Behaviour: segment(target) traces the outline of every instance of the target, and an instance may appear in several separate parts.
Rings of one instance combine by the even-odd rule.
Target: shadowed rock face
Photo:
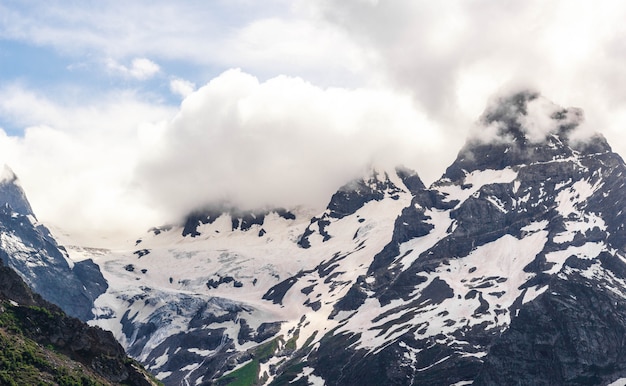
[[[16,175],[14,173],[9,167],[5,165],[0,176],[0,192],[1,202],[4,204],[8,204],[15,212],[26,216],[30,215],[35,216]]]
[[[248,231],[254,225],[263,225],[266,216],[272,212],[287,220],[294,220],[296,215],[282,208],[277,208],[265,210],[251,211],[242,211],[232,207],[220,206],[211,208],[194,212],[186,217],[183,228],[182,236],[196,237],[201,235],[197,228],[203,224],[212,224],[219,218],[224,215],[229,215],[231,218],[232,230]]]
[[[623,298],[607,288],[593,286],[593,281],[580,276],[577,268],[572,267],[572,274],[566,280],[557,279],[550,283],[550,291],[538,297],[535,301],[520,309],[518,317],[513,320],[508,330],[493,344],[474,384],[479,385],[508,384],[513,378],[521,384],[548,385],[563,384],[607,384],[626,375],[626,363],[622,355],[626,347],[625,335],[626,307],[623,303]],[[573,261],[568,264],[577,265]]]

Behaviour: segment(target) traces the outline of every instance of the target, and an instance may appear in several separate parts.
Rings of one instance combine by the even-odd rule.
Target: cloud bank
[[[171,91],[175,94],[180,96],[184,98],[190,95],[194,91],[196,87],[194,83],[183,79],[177,78],[173,78],[170,82],[169,86]]]
[[[141,95],[130,93],[112,93],[88,106],[74,106],[56,102],[16,85],[0,90],[0,111],[11,115],[27,128],[22,138],[10,136],[0,130],[0,152],[3,161],[12,166],[20,178],[39,218],[60,225],[75,235],[136,236],[150,227],[179,219],[190,211],[212,203],[226,201],[244,207],[306,205],[322,209],[338,187],[365,172],[370,165],[395,167],[400,164],[415,168],[436,157],[447,144],[435,125],[414,109],[411,97],[386,90],[334,88],[321,88],[296,77],[281,76],[264,81],[240,70],[229,70],[214,78],[209,83],[188,95],[177,109],[142,102]],[[442,172],[434,167],[431,173],[421,173],[434,179]]]
[[[102,237],[127,237],[143,230],[147,224],[162,221],[160,214],[142,202],[142,196],[130,187],[134,178],[133,171],[137,163],[138,150],[152,142],[155,134],[175,113],[175,109],[146,102],[133,93],[113,92],[84,105],[73,105],[60,98],[53,100],[18,85],[12,85],[0,88],[0,114],[6,117],[10,115],[14,121],[26,128],[23,136],[12,136],[0,129],[0,162],[9,165],[17,174],[39,220],[49,225],[57,226],[87,240]],[[153,122],[145,120],[149,116]]]
[[[242,207],[310,205],[323,206],[338,187],[364,172],[367,165],[397,165],[401,163],[414,167],[427,162],[443,144],[444,140],[429,122],[413,108],[411,98],[378,90],[321,89],[299,78],[281,76],[261,82],[253,76],[238,70],[229,70],[184,99],[178,115],[168,124],[155,144],[142,155],[137,170],[138,183],[156,205],[179,214],[219,201],[227,201]]]
[[[340,2],[321,1],[315,10],[320,17],[343,31],[364,50],[371,52],[374,59],[371,70],[391,86],[412,93],[417,107],[446,128],[449,135],[463,135],[468,123],[480,115],[488,98],[504,88],[520,85],[538,90],[549,99],[564,106],[577,106],[583,108],[588,122],[597,130],[603,131],[618,148],[626,150],[621,133],[625,124],[626,74],[622,64],[626,58],[626,25],[621,21],[626,15],[626,4],[617,0],[594,4],[584,1],[506,1],[496,2],[484,0],[463,2],[383,1],[348,0]]]

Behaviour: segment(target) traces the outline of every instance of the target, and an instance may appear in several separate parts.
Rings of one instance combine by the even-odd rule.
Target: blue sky
[[[417,170],[428,183],[438,178],[475,127],[475,123],[491,96],[511,87],[533,87],[559,105],[581,107],[586,113],[586,130],[601,131],[620,154],[626,154],[623,130],[626,125],[626,48],[626,6],[617,0],[595,4],[585,1],[486,1],[443,2],[404,0],[132,1],[8,1],[0,2],[0,161],[8,164],[18,173],[40,219],[74,233],[127,235],[181,217],[187,210],[230,196],[247,205],[306,202],[320,207],[339,184],[373,164],[389,165],[402,163]]]

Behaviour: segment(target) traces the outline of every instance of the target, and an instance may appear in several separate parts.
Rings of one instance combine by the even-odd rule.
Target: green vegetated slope
[[[32,292],[16,273],[8,267],[0,266],[0,385],[133,385],[150,386],[159,384],[135,361],[127,357],[123,349],[110,333],[99,328],[89,326],[77,319],[66,316],[59,308],[45,301],[38,295]]]
[[[107,385],[112,384],[78,362],[70,360],[68,357],[56,352],[53,346],[44,347],[22,335],[13,319],[16,315],[3,304],[3,310],[0,316],[0,358],[0,385],[47,385],[51,384],[66,385]]]
[[[271,381],[270,385],[275,386],[289,385],[292,386],[303,386],[308,385],[308,381],[303,378],[299,378],[298,375],[307,364],[304,358],[310,352],[312,348],[310,344],[317,333],[307,339],[301,348],[297,348],[296,343],[298,333],[294,337],[286,341],[280,336],[249,350],[243,357],[249,358],[249,361],[242,366],[223,376],[214,383],[217,386],[252,386],[264,384],[270,376],[266,373],[261,373],[261,364],[266,362],[275,357],[285,357],[277,362],[274,366],[281,368],[281,375],[275,378]]]

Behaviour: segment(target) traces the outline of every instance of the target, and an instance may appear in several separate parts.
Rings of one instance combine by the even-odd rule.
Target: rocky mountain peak
[[[295,220],[296,215],[287,209],[281,208],[268,208],[252,210],[243,210],[231,205],[220,204],[215,206],[195,211],[190,214],[185,218],[182,232],[182,236],[196,237],[202,235],[198,228],[202,225],[212,224],[219,218],[223,216],[229,216],[231,224],[231,231],[249,231],[254,225],[263,226],[267,215],[274,214],[286,220]],[[266,232],[261,229],[263,234]]]
[[[499,96],[487,107],[480,119],[480,124],[485,127],[495,129],[495,139],[497,141],[516,142],[522,144],[532,143],[536,144],[548,141],[553,135],[565,139],[569,133],[582,123],[584,117],[581,109],[572,107],[564,108],[553,103],[535,91],[529,90],[525,90]]]
[[[601,134],[586,134],[581,126],[584,120],[584,115],[581,109],[573,107],[564,108],[553,103],[535,91],[525,90],[502,96],[496,99],[488,106],[478,122],[473,134],[459,152],[456,160],[446,171],[442,180],[461,181],[465,175],[477,170],[500,170],[504,168],[563,160],[577,156],[611,152],[611,148]]]
[[[352,180],[343,186],[333,195],[327,208],[331,217],[336,218],[341,218],[353,213],[367,202],[374,200],[379,201],[388,196],[393,199],[397,199],[398,193],[407,191],[411,193],[415,193],[425,187],[423,183],[416,172],[404,167],[399,167],[392,171],[379,170],[379,169],[372,167],[363,177]]]
[[[331,223],[353,215],[367,204],[371,202],[380,202],[386,199],[397,201],[406,195],[412,197],[425,189],[425,186],[416,172],[405,167],[398,167],[391,171],[383,170],[374,167],[370,167],[361,178],[356,178],[339,188],[331,198],[326,210],[321,216],[312,218],[309,226],[299,240],[298,244],[305,249],[310,247],[309,237],[315,233],[319,233],[325,243],[333,236],[327,232],[327,228]]]
[[[17,177],[13,171],[9,166],[5,164],[3,167],[2,171],[0,174],[0,182],[4,182],[7,181],[12,182],[18,179],[17,178]]]
[[[59,306],[69,315],[86,321],[92,317],[92,308],[94,299],[106,290],[108,286],[97,265],[89,259],[74,263],[68,260],[65,249],[58,245],[47,228],[38,222],[16,175],[9,167],[5,166],[0,175],[0,259],[7,266],[17,271],[25,282],[45,299]]]
[[[27,216],[29,215],[34,217],[34,214],[29,202],[22,188],[18,178],[11,168],[5,164],[0,174],[0,205],[4,206],[8,205],[12,210],[19,214]]]

